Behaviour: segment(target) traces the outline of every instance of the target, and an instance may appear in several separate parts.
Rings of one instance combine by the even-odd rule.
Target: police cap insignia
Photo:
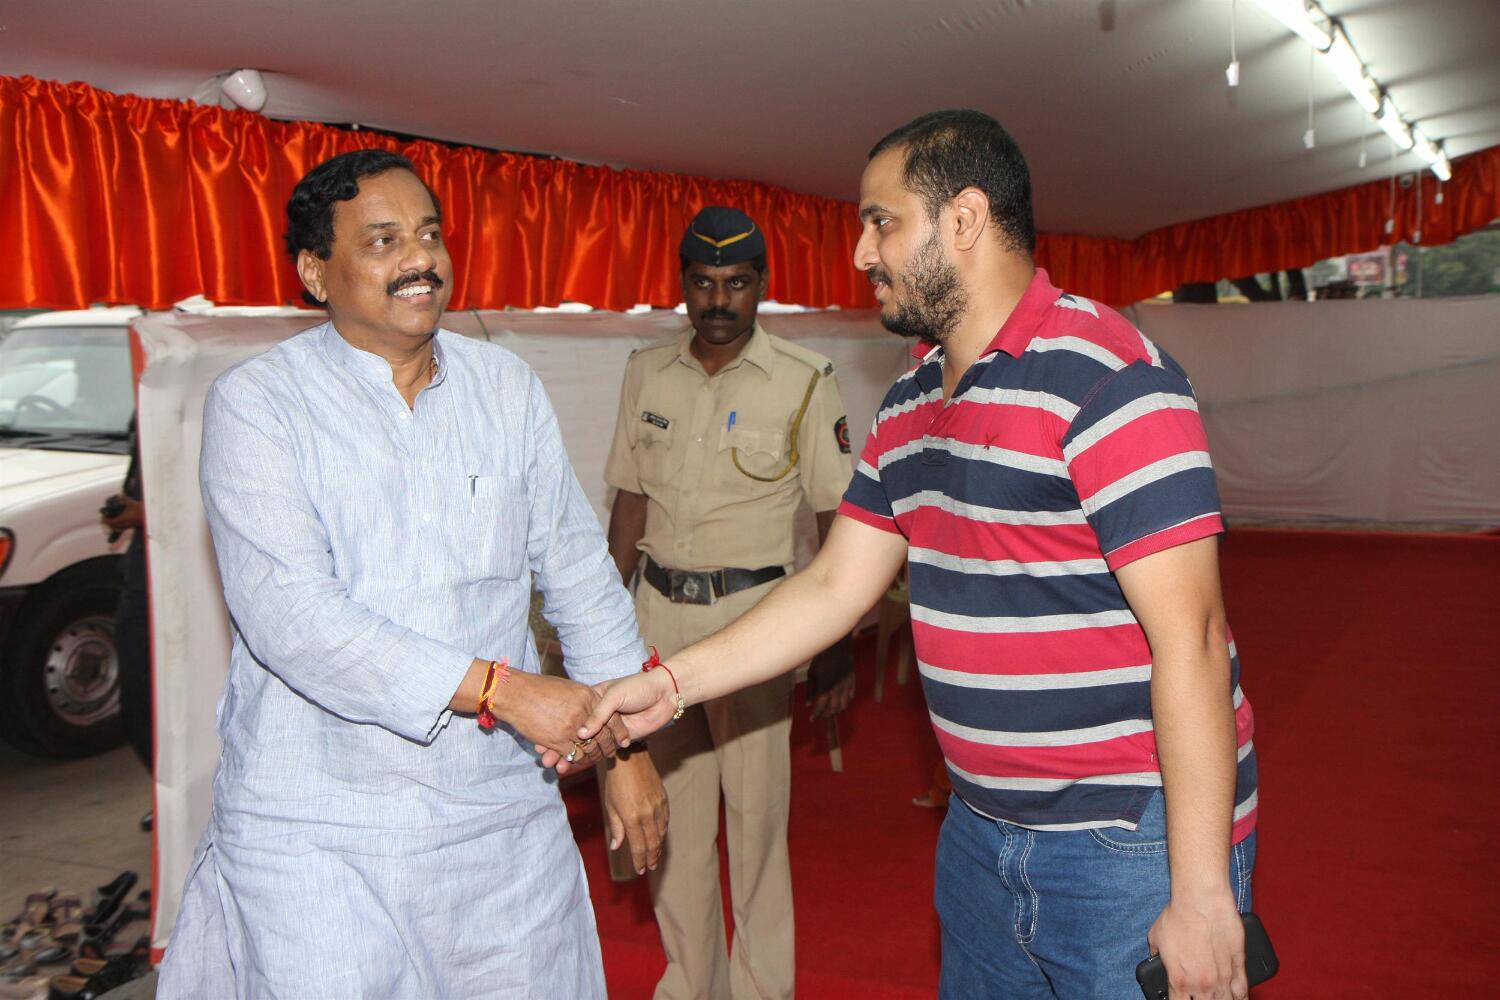
[[[834,434],[840,451],[845,454],[849,454],[851,451],[847,421],[846,417],[841,416],[835,423],[834,428]]]
[[[680,246],[680,254],[686,260],[714,266],[727,266],[760,257],[767,252],[763,235],[752,219],[736,209],[720,206],[709,206],[700,211],[693,219],[683,236]]]

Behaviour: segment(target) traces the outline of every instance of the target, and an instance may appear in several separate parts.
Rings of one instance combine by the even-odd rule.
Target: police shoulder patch
[[[847,420],[843,415],[834,423],[834,433],[836,441],[840,451],[845,454],[849,454],[851,451]]]

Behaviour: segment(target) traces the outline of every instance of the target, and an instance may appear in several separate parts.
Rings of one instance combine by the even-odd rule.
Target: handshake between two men
[[[827,604],[810,598],[823,582],[817,574],[797,574],[749,614],[722,631],[675,654],[667,664],[654,655],[643,671],[590,687],[566,678],[519,671],[505,671],[502,682],[493,684],[488,705],[495,718],[532,743],[543,764],[563,775],[607,762],[606,805],[611,850],[627,842],[636,872],[657,867],[669,817],[668,803],[649,757],[643,753],[616,754],[680,717],[688,704],[698,704],[788,671],[811,657],[809,700],[813,719],[831,716],[846,708],[854,696],[854,676],[845,620],[856,621],[864,605],[860,596],[824,615],[807,615],[806,608]],[[455,711],[472,712],[482,699],[489,663],[477,659],[450,704]],[[796,628],[767,641],[789,617]],[[746,643],[759,647],[757,655],[746,655]]]

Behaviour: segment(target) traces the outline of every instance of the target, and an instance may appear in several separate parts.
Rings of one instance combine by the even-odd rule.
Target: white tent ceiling
[[[249,65],[267,72],[270,116],[344,122],[451,141],[645,169],[752,179],[852,201],[867,148],[890,128],[923,111],[965,104],[993,113],[1017,135],[1032,164],[1039,226],[1047,231],[1130,237],[1169,224],[1338,188],[1392,173],[1388,142],[1322,63],[1310,69],[1309,47],[1248,0],[1237,3],[1241,87],[1226,89],[1231,0],[313,0],[54,0],[44,3],[0,3],[0,70],[155,97],[188,98],[214,75]],[[1342,19],[1361,57],[1403,111],[1456,157],[1500,142],[1500,0],[1324,0],[1325,10]],[[1310,71],[1316,123],[1316,149],[1304,150]],[[1357,167],[1361,130],[1370,132],[1370,165]],[[1421,161],[1404,153],[1394,167],[1416,171]]]

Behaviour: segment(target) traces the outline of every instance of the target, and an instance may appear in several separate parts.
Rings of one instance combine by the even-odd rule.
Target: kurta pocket
[[[460,564],[471,578],[517,579],[525,568],[529,527],[529,502],[524,478],[513,476],[473,476],[465,479],[462,484],[446,501],[448,522],[461,529],[453,532]]]

